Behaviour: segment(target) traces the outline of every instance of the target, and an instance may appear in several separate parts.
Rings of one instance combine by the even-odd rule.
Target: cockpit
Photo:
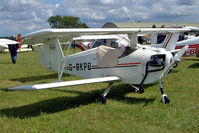
[[[111,47],[115,48],[119,48],[119,45],[116,39],[106,40],[108,39],[97,39],[93,41],[92,42],[90,45],[93,49],[94,48],[98,47],[102,45]]]
[[[124,57],[130,54],[134,51],[136,50],[134,49],[132,49],[129,45],[128,47],[128,43],[123,41],[124,40],[112,39],[97,39],[93,41],[90,45],[90,47],[95,48],[103,45],[104,46],[115,48],[115,50],[119,49],[123,49],[123,51],[121,55],[118,57],[120,58]]]

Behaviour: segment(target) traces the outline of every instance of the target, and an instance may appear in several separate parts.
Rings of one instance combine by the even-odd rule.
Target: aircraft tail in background
[[[176,32],[178,33],[169,33],[166,37],[163,43],[162,49],[163,48],[164,48],[168,51],[171,51],[175,49],[177,43],[180,33]]]

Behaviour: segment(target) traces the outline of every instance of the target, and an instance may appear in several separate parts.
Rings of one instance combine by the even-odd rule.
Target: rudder
[[[40,63],[42,66],[51,70],[59,72],[63,64],[64,55],[58,39],[51,39],[49,40],[42,45],[39,50],[39,57]]]

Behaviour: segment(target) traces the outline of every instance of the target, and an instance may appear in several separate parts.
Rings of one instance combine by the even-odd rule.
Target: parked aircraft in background
[[[199,50],[199,37],[195,37],[193,38],[192,38],[185,40],[177,42],[176,47],[176,49],[180,49],[186,45],[189,45],[189,49],[187,51],[186,49],[185,55],[187,56],[192,55],[196,55],[198,50]]]
[[[169,42],[173,39],[177,42],[175,46],[175,49],[180,49],[188,44],[189,48],[185,53],[184,55],[188,56],[192,55],[190,56],[196,55],[199,48],[199,37],[195,37],[193,34],[193,32],[198,32],[199,28],[195,27],[186,27],[184,28],[188,28],[192,29],[192,31],[188,37],[189,38],[183,38],[182,40],[180,36],[184,36],[186,36],[180,33],[178,34],[180,35],[171,34],[166,34],[165,37],[164,41],[161,43],[157,45],[154,45],[152,44],[157,42],[158,35],[157,34],[153,34],[153,35],[152,39],[153,38],[151,42],[153,47],[159,47],[166,48]]]
[[[44,44],[40,47],[39,54],[40,63],[42,66],[58,72],[58,78],[60,82],[56,82],[43,84],[27,85],[11,88],[8,90],[36,90],[45,89],[68,86],[86,84],[104,82],[108,82],[109,84],[105,90],[103,94],[98,94],[95,99],[96,102],[106,103],[106,96],[112,87],[114,82],[119,82],[129,84],[134,88],[140,93],[144,93],[144,89],[143,85],[151,84],[155,83],[159,83],[162,96],[161,97],[161,101],[164,103],[169,103],[170,101],[168,97],[164,92],[161,80],[172,71],[174,65],[180,61],[180,58],[184,53],[187,50],[188,46],[186,46],[181,49],[176,53],[176,51],[167,51],[163,48],[148,48],[140,47],[137,42],[137,38],[138,34],[157,33],[169,33],[176,34],[180,32],[192,31],[188,28],[177,29],[171,28],[164,29],[156,28],[139,28],[141,29],[133,28],[91,28],[89,29],[48,29],[34,32],[29,34],[22,37],[22,43],[26,44],[30,43],[31,44],[43,43]],[[124,34],[128,35],[129,41],[128,39],[129,45],[124,45],[124,47],[121,45],[111,44],[110,46],[106,46],[102,45],[85,51],[80,52],[75,54],[69,55],[71,45],[68,45],[68,49],[66,54],[64,56],[60,43],[60,39],[67,38],[71,37],[71,43],[73,38],[84,35],[94,35],[98,36],[103,35],[109,35],[111,34],[117,35]],[[66,81],[60,81],[63,73],[74,75],[87,78],[82,80]]]
[[[8,39],[0,39],[0,51],[1,53],[5,52],[9,52],[8,47],[8,45],[16,44],[20,44],[19,43],[21,40],[18,39],[18,41],[16,41]],[[21,47],[16,51],[21,52],[28,51],[32,51],[32,49],[27,47],[29,46],[27,45],[22,45],[24,46],[18,45]]]
[[[181,33],[164,33],[164,37],[161,43],[157,43],[158,41],[157,42],[158,37],[156,33],[154,34],[148,34],[150,35],[143,34],[138,35],[138,40],[139,44],[143,42],[139,40],[143,38],[142,37],[146,38],[146,36],[150,36],[150,44],[142,46],[143,47],[149,48],[151,47],[164,48],[167,50],[169,50],[180,49],[186,45],[189,45],[189,49],[185,52],[185,55],[196,55],[197,51],[199,48],[199,37],[193,37],[186,40],[180,40],[179,42],[179,37]],[[117,46],[126,47],[124,46],[129,46],[130,42],[130,41],[127,34],[120,34],[116,35],[101,35],[95,36],[97,35],[82,36],[74,38],[73,39],[73,40],[78,41],[78,45],[81,50],[83,50],[83,51],[88,49],[97,47],[101,45],[111,46],[114,47],[114,45]],[[193,27],[189,27],[194,31],[198,31],[198,28]]]

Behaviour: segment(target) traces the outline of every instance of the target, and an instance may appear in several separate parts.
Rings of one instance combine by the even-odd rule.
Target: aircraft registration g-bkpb
[[[171,28],[162,29],[158,28],[112,28],[92,28],[90,29],[47,29],[34,32],[26,35],[22,37],[22,43],[27,44],[33,44],[42,43],[44,44],[40,47],[39,54],[40,63],[42,66],[58,72],[58,78],[60,82],[47,83],[43,84],[27,85],[11,88],[8,90],[35,90],[52,88],[76,85],[105,82],[109,83],[103,94],[98,94],[95,99],[97,103],[98,102],[106,103],[106,96],[113,85],[114,82],[121,82],[127,84],[129,84],[136,89],[139,93],[143,93],[144,91],[143,85],[156,83],[159,82],[162,96],[161,97],[161,101],[164,103],[169,103],[170,101],[168,97],[164,92],[162,85],[161,80],[172,71],[174,65],[180,61],[180,58],[188,48],[188,45],[176,52],[172,51],[167,51],[162,48],[149,48],[139,47],[137,43],[137,38],[138,34],[155,33],[173,33],[190,31],[192,29],[186,28],[179,29]],[[64,54],[60,44],[60,39],[71,39],[71,43],[74,37],[78,37],[84,35],[113,35],[116,34],[127,34],[130,41],[129,46],[123,47],[115,47],[101,46],[77,53],[75,54],[69,55],[71,45],[68,45],[68,49],[65,55]],[[62,73],[66,73],[86,78],[86,79],[71,81],[61,81]]]

